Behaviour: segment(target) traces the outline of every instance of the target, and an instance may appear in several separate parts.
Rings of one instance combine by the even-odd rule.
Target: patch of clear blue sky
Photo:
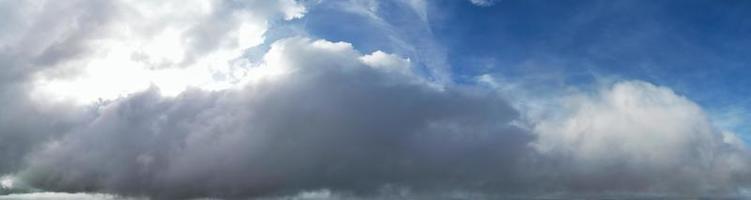
[[[751,1],[741,0],[558,0],[503,0],[490,7],[479,7],[460,0],[429,0],[429,19],[427,24],[421,24],[418,15],[401,1],[381,1],[377,14],[391,26],[385,27],[364,16],[343,11],[332,2],[312,8],[304,19],[296,22],[314,36],[335,41],[348,41],[363,52],[378,50],[396,53],[416,59],[418,64],[431,66],[430,59],[444,59],[456,81],[461,82],[481,74],[499,74],[520,79],[552,79],[545,82],[567,85],[588,85],[600,77],[642,80],[669,87],[703,106],[721,125],[748,136],[751,132],[749,121],[751,117],[751,60]],[[430,48],[434,52],[424,53]]]

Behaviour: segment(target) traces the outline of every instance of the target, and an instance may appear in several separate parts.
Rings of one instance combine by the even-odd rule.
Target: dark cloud
[[[73,127],[90,120],[96,105],[88,106],[73,105],[69,102],[53,102],[33,94],[39,80],[67,79],[79,75],[91,60],[92,54],[101,54],[110,51],[115,47],[102,47],[98,42],[120,38],[124,27],[134,30],[134,40],[153,37],[158,30],[175,24],[175,18],[187,17],[168,13],[161,20],[142,20],[144,16],[142,7],[148,7],[148,2],[138,4],[133,2],[80,0],[66,1],[12,1],[0,1],[0,45],[0,110],[0,175],[16,171],[29,151],[38,148],[39,145],[61,136]],[[299,17],[301,11],[294,1],[255,1],[239,2],[222,1],[215,2],[217,9],[206,18],[205,22],[197,22],[194,29],[207,30],[218,30],[210,33],[211,37],[224,37],[239,28],[243,19],[251,24],[264,24],[266,19],[276,15],[287,18]],[[194,46],[186,50],[192,52],[189,57],[198,57],[218,48],[219,44],[213,44]],[[208,41],[209,35],[197,36],[197,30],[191,29],[185,33],[191,41]],[[216,24],[221,21],[228,21],[222,29],[201,26],[207,24]],[[230,42],[238,39],[232,38],[225,40],[210,40],[216,43],[231,43],[224,46],[238,46]],[[246,12],[249,6],[258,11],[243,15],[236,14]],[[231,10],[232,4],[238,7]]]
[[[86,46],[88,41],[96,39],[101,32],[105,30],[103,26],[110,22],[114,16],[117,16],[118,10],[113,3],[87,0],[77,0],[68,2],[50,1],[27,2],[19,1],[6,1],[0,4],[0,10],[8,16],[0,20],[4,25],[0,30],[0,61],[2,61],[3,70],[0,74],[0,81],[22,81],[42,69],[49,68],[73,59],[90,52],[91,49]]]
[[[367,66],[358,59],[358,53],[345,44],[295,38],[276,43],[269,54],[278,54],[285,64],[270,67],[288,67],[291,72],[275,79],[248,86],[242,90],[217,92],[189,91],[173,99],[164,99],[154,90],[134,95],[101,108],[99,117],[87,125],[77,129],[61,140],[49,144],[48,148],[32,157],[30,167],[22,173],[22,179],[37,187],[57,191],[100,191],[165,198],[255,196],[327,188],[361,192],[373,191],[388,184],[430,188],[456,186],[479,188],[514,183],[518,161],[527,150],[531,135],[510,124],[518,114],[494,93],[451,86],[439,89],[405,76],[394,78],[395,74]]]
[[[87,113],[86,108],[79,108],[63,103],[40,103],[33,100],[29,92],[32,88],[31,79],[41,70],[48,69],[57,64],[84,54],[88,51],[84,44],[85,40],[93,38],[98,26],[109,20],[108,16],[102,13],[111,10],[108,3],[95,1],[48,2],[32,4],[16,1],[5,1],[0,4],[0,10],[4,17],[0,21],[3,25],[0,29],[0,85],[0,143],[0,175],[18,170],[24,156],[38,145],[53,137],[59,136],[80,121]]]

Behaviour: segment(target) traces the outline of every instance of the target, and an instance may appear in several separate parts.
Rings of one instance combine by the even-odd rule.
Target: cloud
[[[115,196],[106,194],[96,194],[74,193],[62,193],[44,192],[39,193],[35,193],[15,194],[0,196],[0,200],[137,200],[133,198],[129,198],[119,197]]]
[[[42,98],[73,100],[85,103],[96,102],[99,98],[109,100],[148,88],[152,84],[158,86],[165,95],[176,95],[189,87],[199,87],[205,89],[224,89],[243,78],[243,69],[251,62],[241,58],[248,49],[262,44],[270,24],[277,21],[301,18],[307,10],[304,6],[292,0],[265,1],[257,0],[248,1],[202,0],[149,2],[126,0],[104,2],[91,2],[80,0],[72,4],[53,1],[32,1],[13,6],[22,7],[28,4],[39,6],[23,10],[19,15],[31,13],[29,18],[48,21],[32,21],[31,26],[19,22],[17,34],[26,37],[10,41],[10,49],[21,49],[16,51],[36,53],[36,57],[22,57],[22,61],[44,62],[44,70],[38,73],[34,81],[36,94]],[[84,9],[76,9],[77,3],[88,7]],[[47,33],[43,35],[27,33],[23,31]],[[33,29],[47,29],[50,33]],[[50,28],[45,24],[57,23]],[[68,13],[65,17],[56,13]]]
[[[229,65],[229,59],[242,54],[242,49],[257,44],[262,39],[264,26],[278,18],[291,19],[302,17],[306,9],[292,0],[270,1],[170,1],[150,2],[125,0],[109,1],[76,0],[63,2],[50,0],[0,1],[0,21],[3,25],[0,31],[0,107],[0,175],[18,170],[28,152],[51,140],[59,138],[71,129],[93,119],[98,101],[112,99],[145,89],[154,82],[167,82],[165,90],[178,91],[195,82],[184,83],[173,76],[166,76],[167,72],[185,79],[201,81],[205,77],[222,73],[208,73],[190,77],[198,70],[177,70],[184,68],[196,68],[183,63],[204,60],[219,61],[222,70]],[[142,72],[165,67],[164,62],[177,69],[156,74]],[[90,105],[82,105],[69,102],[71,98],[80,98]],[[177,41],[179,48],[174,46],[170,41]]]
[[[554,158],[548,165],[559,167],[556,173],[570,173],[559,178],[565,186],[573,190],[590,191],[617,190],[651,192],[671,192],[682,194],[735,191],[739,185],[748,184],[749,151],[731,134],[722,132],[712,125],[704,112],[698,105],[666,88],[639,81],[627,81],[617,83],[594,94],[582,94],[574,95],[564,100],[554,116],[538,121],[534,128],[538,136],[533,146],[545,156]]]
[[[499,0],[469,0],[472,4],[483,7],[486,7],[495,5]]]
[[[430,19],[434,15],[427,15],[430,8],[429,2],[422,0],[394,1],[390,0],[382,1],[372,0],[349,0],[345,1],[323,1],[318,8],[327,10],[312,15],[307,18],[312,24],[322,24],[322,27],[310,26],[310,32],[324,34],[319,36],[325,38],[329,36],[340,39],[342,35],[353,35],[358,36],[353,38],[345,37],[349,41],[360,48],[387,51],[411,58],[422,75],[443,82],[452,82],[451,69],[447,56],[448,50],[440,43],[433,32]],[[364,25],[355,29],[347,27],[339,26],[330,19],[328,15],[334,15],[338,17],[345,16],[354,23],[361,23]]]
[[[338,6],[357,5],[346,10],[365,17],[403,49],[360,52],[349,43],[300,36],[266,42],[266,31],[277,21],[301,18],[311,9],[296,1],[101,1],[75,0],[70,2],[46,1],[0,1],[0,39],[0,130],[0,193],[31,192],[1,196],[0,199],[121,198],[115,195],[172,199],[211,197],[222,198],[318,199],[494,199],[510,197],[578,198],[599,197],[740,197],[749,183],[749,154],[746,146],[735,134],[716,127],[697,104],[665,87],[639,81],[620,81],[595,90],[572,90],[567,86],[495,80],[492,76],[482,76],[477,83],[453,83],[444,50],[432,37],[426,1],[391,2],[359,1],[338,2]],[[86,105],[52,98],[76,93],[90,100]],[[403,20],[390,11],[403,7],[419,21]],[[247,51],[260,46],[259,59],[248,58]],[[435,67],[435,73],[420,73],[421,66]],[[471,1],[479,6],[490,6],[496,1]]]
[[[510,123],[518,114],[494,93],[456,86],[437,87],[399,70],[386,69],[383,64],[409,62],[381,52],[363,55],[346,43],[302,38],[291,38],[274,43],[264,58],[263,67],[283,69],[284,73],[249,85],[242,89],[217,92],[189,91],[174,98],[161,98],[156,88],[100,107],[98,119],[73,131],[60,140],[49,143],[45,150],[36,153],[30,159],[29,167],[18,175],[32,186],[53,191],[104,191],[130,195],[145,195],[162,198],[255,196],[326,188],[368,193],[389,184],[403,185],[417,189],[452,186],[467,187],[487,187],[513,183],[517,161],[526,150],[530,136]]]
[[[53,1],[4,1],[0,7],[7,16],[2,19],[3,26],[0,39],[0,57],[4,70],[0,75],[2,82],[15,81],[27,78],[33,72],[47,66],[56,64],[70,57],[75,57],[84,53],[87,48],[80,42],[96,35],[99,25],[108,22],[111,18],[106,14],[112,9],[112,5],[108,2],[78,0],[64,3]]]
[[[235,90],[209,91],[194,89],[172,98],[164,98],[156,87],[99,107],[96,119],[75,128],[60,139],[47,143],[44,149],[31,155],[26,168],[15,175],[21,183],[43,190],[70,192],[105,192],[129,196],[149,196],[154,198],[239,197],[273,197],[298,199],[335,198],[378,198],[396,195],[412,198],[448,198],[460,196],[492,199],[506,195],[576,197],[589,195],[632,196],[647,195],[696,197],[734,195],[747,183],[749,158],[745,146],[736,138],[713,127],[699,106],[666,88],[639,81],[619,82],[594,93],[577,93],[566,98],[545,118],[530,119],[531,128],[527,129],[519,113],[496,93],[479,87],[436,84],[412,73],[409,60],[379,51],[363,55],[347,43],[296,37],[274,42],[256,70],[277,72]]]

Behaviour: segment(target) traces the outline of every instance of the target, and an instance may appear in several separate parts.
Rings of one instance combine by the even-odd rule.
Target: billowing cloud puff
[[[713,192],[723,192],[734,189],[748,177],[749,158],[746,148],[737,142],[733,134],[723,133],[712,125],[706,115],[698,105],[666,88],[639,81],[629,81],[615,84],[594,94],[579,94],[563,100],[562,105],[553,117],[537,122],[534,131],[539,135],[533,145],[542,154],[553,159],[548,166],[560,167],[556,173],[570,173],[560,177],[562,184],[575,189],[595,191],[610,190],[656,192],[670,191],[685,194]]]

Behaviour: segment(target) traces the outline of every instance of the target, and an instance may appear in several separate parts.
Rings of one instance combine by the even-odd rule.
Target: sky
[[[266,199],[270,200],[379,199],[429,199],[732,198],[751,198],[751,152],[746,144],[751,141],[751,108],[747,51],[751,50],[751,1],[616,0],[612,1],[486,0],[78,0],[0,0],[0,111],[0,199]]]

